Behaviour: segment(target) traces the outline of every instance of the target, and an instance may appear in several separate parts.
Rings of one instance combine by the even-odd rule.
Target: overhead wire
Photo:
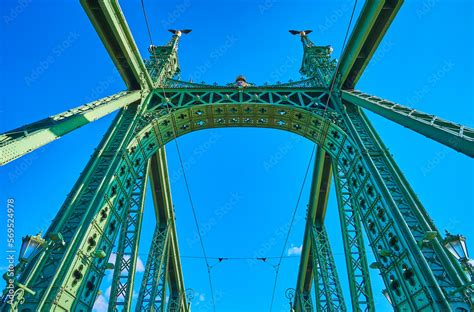
[[[335,72],[332,79],[328,96],[325,106],[324,113],[323,115],[325,116],[331,97],[331,94],[333,91],[335,83],[339,69],[340,65],[340,62],[338,62],[336,68]],[[348,35],[350,31],[350,27],[351,27],[355,12],[357,6],[358,0],[355,0],[351,15],[345,35],[341,51],[342,51],[343,54],[347,41]]]
[[[212,267],[209,262],[205,249],[198,220],[193,202],[189,185],[184,166],[181,153],[178,142],[176,134],[176,122],[174,116],[171,112],[171,108],[167,106],[167,112],[171,117],[173,126],[173,130],[174,140],[180,165],[183,173],[183,177],[185,182],[186,189],[188,196],[193,215],[194,220],[198,234],[202,251],[207,269],[207,273],[210,287],[212,302],[213,311],[215,311],[215,301],[214,290],[210,271]],[[156,53],[154,47],[152,34],[145,5],[143,0],[141,0],[141,4],[149,37],[152,51],[156,62]],[[161,85],[164,97],[167,98],[166,93],[163,87]]]
[[[296,215],[302,195],[304,188],[312,162],[313,157],[316,149],[316,145],[314,145],[312,151],[306,170],[300,190],[292,216],[285,240],[280,257],[278,263],[275,267],[276,272],[275,273],[275,277],[273,286],[272,293],[270,308],[270,312],[272,311],[278,278],[279,273],[282,260],[284,255],[291,231]]]

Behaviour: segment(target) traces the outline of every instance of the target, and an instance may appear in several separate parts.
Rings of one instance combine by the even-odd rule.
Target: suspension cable
[[[191,193],[184,166],[181,153],[178,142],[176,132],[176,122],[174,116],[171,112],[171,108],[167,106],[167,111],[172,119],[174,140],[176,147],[177,152],[180,165],[182,170],[186,188],[195,223],[199,238],[202,251],[207,269],[209,283],[212,301],[213,311],[215,311],[215,301],[214,290],[212,282],[211,273],[211,268],[205,249],[202,237],[200,228],[191,194]],[[141,0],[141,4],[149,37],[151,46],[154,46],[153,43],[151,28],[150,28],[146,11],[144,0]],[[161,85],[164,97],[167,98],[163,85]],[[156,62],[156,53],[154,48],[152,47],[153,54]],[[155,65],[158,66],[158,64]]]
[[[327,115],[326,114],[327,109],[335,83],[336,78],[339,70],[340,64],[340,60],[337,64],[335,72],[332,79],[329,92],[324,111],[323,116]],[[342,51],[343,54],[345,48],[348,36],[353,19],[357,5],[358,0],[355,0],[350,19],[348,25],[345,35],[341,51]]]
[[[294,222],[299,205],[307,178],[314,154],[316,149],[316,145],[314,145],[311,154],[306,170],[300,190],[292,216],[285,240],[280,257],[278,263],[275,268],[276,269],[274,283],[272,293],[270,309],[270,312],[272,311],[275,294],[277,283],[280,267],[286,248],[289,238],[292,227]]]

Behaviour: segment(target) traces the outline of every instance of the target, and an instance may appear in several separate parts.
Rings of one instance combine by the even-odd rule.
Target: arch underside
[[[206,104],[196,104],[192,102],[181,106],[170,103],[168,96],[173,93],[168,92],[160,97],[153,95],[149,103],[149,110],[144,114],[134,140],[129,144],[127,153],[132,157],[138,148],[149,158],[160,147],[181,136],[194,131],[214,128],[237,127],[270,128],[291,132],[302,136],[312,141],[327,152],[338,166],[338,177],[347,181],[354,198],[354,209],[358,210],[376,259],[381,265],[382,277],[387,288],[391,288],[394,304],[401,309],[431,310],[433,300],[423,287],[425,278],[415,259],[405,238],[396,226],[396,218],[392,213],[388,199],[377,184],[362,156],[362,152],[347,133],[343,118],[336,110],[316,105],[305,107],[296,107],[289,103],[279,103],[225,102]],[[448,289],[456,289],[454,284],[443,285]],[[390,256],[384,255],[383,251],[390,251]],[[154,101],[154,96],[162,101]]]
[[[100,249],[110,256],[118,230],[117,226],[126,218],[126,207],[130,202],[137,177],[145,170],[149,159],[162,147],[169,142],[190,132],[214,128],[237,127],[270,128],[291,132],[311,140],[331,156],[333,164],[338,167],[336,178],[346,181],[353,198],[353,207],[358,210],[376,259],[380,264],[381,275],[386,286],[390,291],[393,304],[400,309],[431,311],[437,300],[426,287],[426,272],[420,264],[420,260],[413,251],[413,238],[396,225],[400,220],[397,209],[382,183],[375,177],[362,149],[348,129],[347,120],[332,102],[326,107],[327,90],[260,90],[256,88],[246,90],[231,88],[212,92],[208,90],[186,90],[170,89],[153,91],[143,103],[143,113],[136,114],[128,106],[118,116],[129,116],[132,132],[124,145],[113,153],[119,157],[111,166],[101,185],[101,199],[94,203],[89,213],[91,221],[87,228],[81,228],[81,241],[75,242],[78,250]],[[62,296],[70,299],[64,308],[91,308],[100,285],[97,275],[105,272],[104,259],[89,259],[89,270],[81,272],[79,280],[76,273],[84,262],[85,255],[64,255],[71,258],[69,271],[64,278]],[[442,289],[453,290],[457,287],[452,283],[444,283]],[[53,300],[54,292],[50,292],[47,302]],[[94,243],[91,248],[91,236]]]

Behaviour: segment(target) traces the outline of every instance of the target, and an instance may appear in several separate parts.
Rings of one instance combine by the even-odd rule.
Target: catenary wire
[[[177,139],[176,132],[176,123],[173,115],[169,107],[167,110],[172,119],[173,123],[173,129],[174,139],[177,151],[179,162],[183,173],[183,177],[185,182],[186,189],[192,210],[193,216],[198,234],[207,269],[208,276],[211,294],[213,311],[215,311],[215,299],[214,292],[211,275],[211,267],[208,260],[203,241],[196,213],[189,186],[182,159],[181,153]],[[154,46],[153,42],[151,29],[149,23],[144,2],[144,0],[141,0],[141,4],[149,37],[151,46]],[[154,49],[152,49],[154,57],[156,61],[156,53]],[[165,98],[167,98],[164,88],[162,87]]]
[[[280,266],[285,252],[289,237],[299,205],[304,188],[312,161],[316,148],[316,144],[312,150],[311,154],[306,170],[301,187],[294,210],[292,216],[285,240],[280,257],[278,263],[275,268],[276,269],[275,276],[272,293],[270,308],[270,312],[272,311],[275,294]]]
[[[331,96],[331,94],[334,88],[335,82],[339,70],[340,64],[340,60],[337,64],[336,69],[331,82],[328,97],[325,105],[324,114],[325,116],[328,107]],[[357,5],[358,0],[355,0],[350,19],[348,25],[345,35],[341,51],[344,52],[348,36],[353,19]]]

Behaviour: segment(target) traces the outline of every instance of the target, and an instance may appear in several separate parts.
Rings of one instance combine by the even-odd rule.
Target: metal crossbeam
[[[169,240],[168,238],[169,232],[167,227],[163,228],[161,225],[157,224],[153,237],[148,257],[136,306],[136,311],[164,311],[164,307],[166,306],[165,288],[166,276],[166,266],[168,258]]]
[[[354,137],[359,149],[364,151],[362,158],[368,166],[359,173],[355,164],[347,163],[346,173],[353,191],[362,190],[370,190],[368,197],[358,196],[358,206],[363,212],[362,220],[379,265],[393,305],[397,308],[422,310],[437,307],[448,310],[450,305],[470,299],[464,294],[453,292],[467,283],[466,277],[460,274],[459,264],[450,260],[446,249],[441,246],[442,239],[439,235],[427,244],[421,244],[427,232],[436,233],[437,229],[405,179],[368,120],[358,107],[349,104],[345,117],[349,133]],[[374,181],[370,182],[366,177],[368,173],[372,173]],[[384,197],[375,196],[379,191]]]
[[[167,281],[170,292],[169,296],[172,300],[174,306],[178,306],[180,311],[188,311],[189,308],[185,296],[185,289],[181,265],[176,229],[173,202],[172,203],[171,192],[168,175],[168,168],[166,158],[166,152],[165,147],[161,147],[152,157],[150,161],[150,180],[156,219],[157,217],[157,224],[166,225],[168,228],[169,249],[168,250],[169,258],[167,270]]]
[[[49,143],[74,130],[109,114],[115,111],[141,99],[140,91],[124,91],[69,110],[64,112],[18,128],[0,135],[0,165],[3,165],[36,149]]]
[[[136,182],[134,186],[134,190],[131,195],[131,200],[125,217],[122,223],[118,247],[116,254],[115,268],[112,281],[108,311],[112,312],[117,311],[130,311],[132,302],[138,252],[141,230],[144,205],[146,194],[148,171],[148,167],[141,175],[135,175]]]
[[[153,86],[153,82],[145,66],[122,11],[117,0],[80,0],[84,9],[96,30],[113,61],[129,90],[150,90]]]
[[[349,183],[350,183],[342,169],[336,162],[333,163],[334,173],[334,181],[337,198],[342,237],[343,236],[344,250],[346,261],[350,292],[351,292],[351,305],[353,311],[375,311],[373,295],[371,287],[367,258],[362,231],[362,226],[360,213],[356,206],[354,197],[351,193]],[[362,166],[355,170],[363,170]]]
[[[122,158],[119,152],[124,150],[132,135],[137,121],[137,105],[133,105],[119,113],[72,190],[47,232],[45,237],[49,237],[50,233],[62,233],[66,247],[57,249],[50,253],[46,252],[43,256],[30,263],[20,280],[36,291],[37,296],[28,298],[23,306],[27,308],[44,310],[52,307],[60,307],[67,310],[74,309],[87,309],[93,306],[95,294],[98,290],[105,268],[103,259],[95,258],[91,256],[98,246],[105,252],[107,257],[111,252],[113,244],[125,211],[123,207],[129,203],[133,175],[144,168],[144,164],[142,151],[133,155]],[[72,283],[73,288],[69,288],[67,292],[57,292],[64,283]],[[87,263],[88,268],[87,272],[83,263]],[[88,287],[78,287],[88,283]],[[116,169],[118,174],[114,175]],[[60,269],[65,267],[69,269]]]
[[[375,96],[358,91],[342,91],[342,99],[356,105],[367,109],[373,112],[389,119],[401,125],[417,132],[469,156],[474,158],[474,129],[442,119],[434,115],[427,114]]]
[[[338,72],[340,75],[340,86],[344,89],[353,89],[369,62],[402,4],[404,0],[367,0],[360,14],[352,32],[347,45],[343,52],[340,62]]]
[[[316,311],[333,311],[335,312],[347,310],[345,305],[341,285],[339,280],[333,255],[331,250],[329,241],[326,230],[323,224],[317,224],[312,227],[312,241],[314,248],[312,248],[312,255],[314,271],[314,276]]]
[[[312,286],[313,266],[311,251],[314,247],[312,244],[312,232],[313,226],[316,222],[323,223],[326,211],[332,173],[330,156],[322,149],[318,146],[315,162],[309,203],[307,215],[305,232],[304,236],[296,290],[298,299],[304,299],[310,296]],[[306,311],[305,306],[301,300],[295,300],[295,311]]]

